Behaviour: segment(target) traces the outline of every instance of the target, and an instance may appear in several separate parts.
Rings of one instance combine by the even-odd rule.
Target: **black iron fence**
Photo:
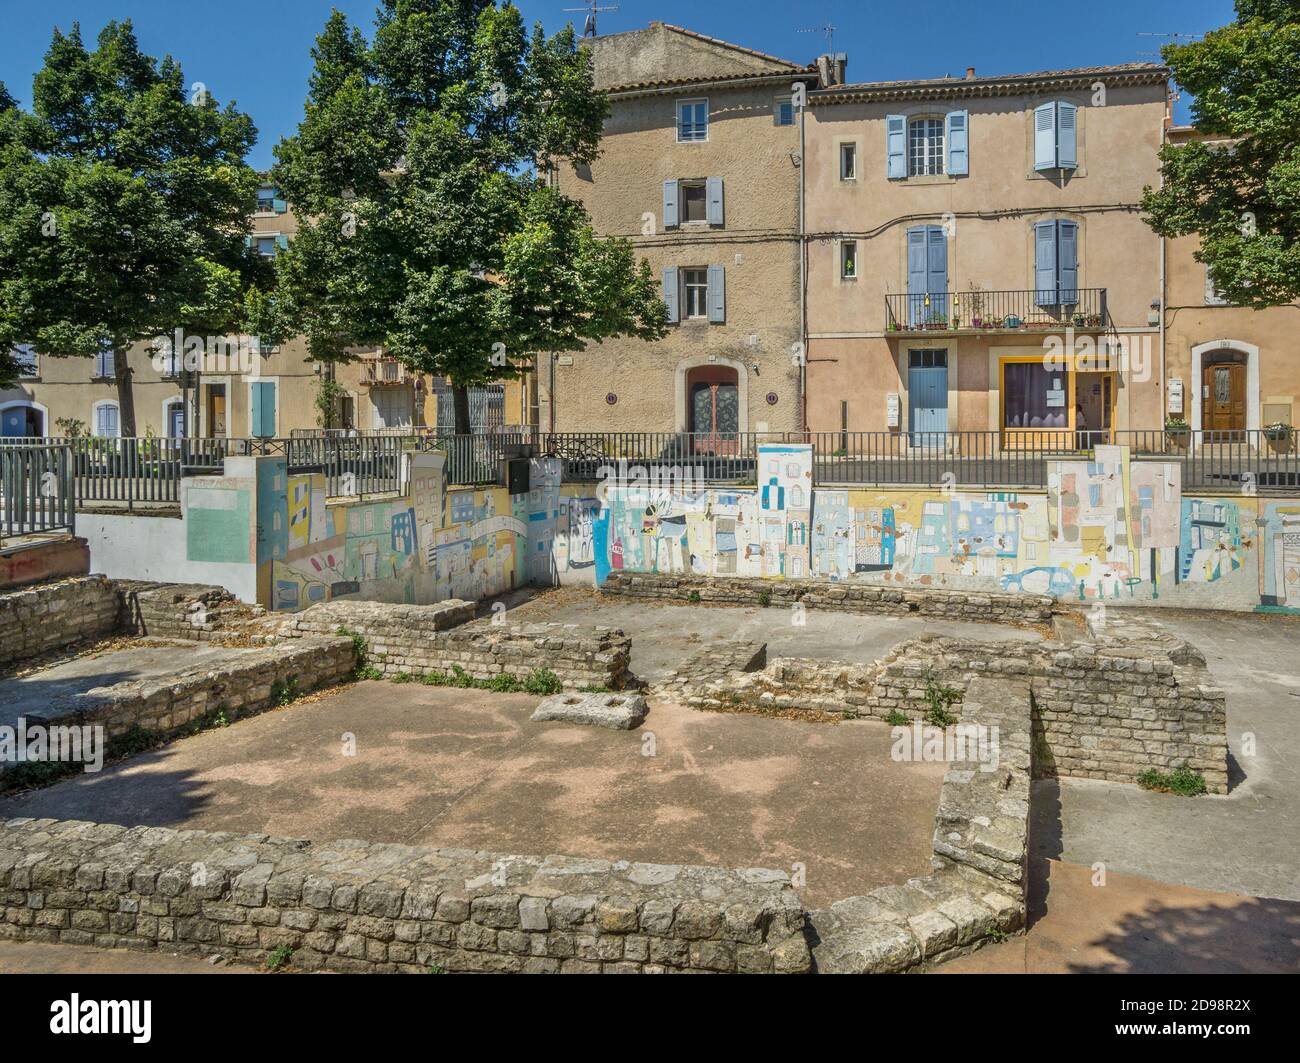
[[[75,532],[75,502],[72,473],[72,453],[70,447],[51,444],[37,443],[21,446],[0,447],[0,541],[15,536],[62,531]]]
[[[1080,330],[1103,330],[1109,328],[1107,289],[1075,289],[1052,293],[1033,290],[988,291],[978,290],[916,294],[886,294],[886,329],[892,332],[928,332],[1017,330],[1032,331],[1055,331],[1070,327]]]
[[[60,527],[72,517],[60,506],[68,499],[77,506],[118,505],[131,509],[178,504],[182,476],[222,473],[229,457],[282,454],[291,471],[320,471],[331,497],[362,497],[405,490],[406,452],[443,451],[447,484],[479,486],[502,483],[504,459],[523,451],[560,458],[566,481],[582,482],[649,477],[661,483],[755,484],[760,480],[759,449],[764,444],[812,444],[814,484],[821,486],[954,486],[994,489],[1046,487],[1049,462],[1055,459],[1094,460],[1097,445],[1126,445],[1134,458],[1165,461],[1178,467],[1183,490],[1300,494],[1300,449],[1294,431],[1202,432],[1156,429],[1115,431],[1009,430],[996,432],[658,433],[489,433],[470,435],[299,435],[284,439],[4,439],[0,443],[5,462],[4,527]]]
[[[758,482],[758,446],[770,443],[812,443],[813,475],[815,485],[873,486],[914,485],[920,487],[1045,488],[1049,459],[1092,459],[1098,445],[1123,445],[1138,459],[1161,458],[1179,466],[1183,487],[1194,490],[1300,492],[1300,450],[1295,433],[1166,431],[1154,430],[1013,430],[985,432],[915,432],[751,433],[563,433],[538,436],[539,451],[562,458],[565,480],[586,481],[641,475],[672,483],[674,478],[740,484]]]

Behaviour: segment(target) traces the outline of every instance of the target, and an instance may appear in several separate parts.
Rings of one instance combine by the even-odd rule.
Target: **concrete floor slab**
[[[876,661],[902,640],[927,632],[986,640],[1042,640],[1042,634],[1034,629],[903,616],[839,613],[809,609],[798,617],[786,608],[735,607],[664,603],[603,596],[583,588],[567,588],[530,597],[524,593],[507,600],[509,619],[534,622],[551,621],[621,628],[632,638],[631,671],[646,682],[661,681],[691,655],[707,654],[711,644],[734,640],[767,642],[769,659],[782,656],[865,662]]]
[[[1300,973],[1300,903],[1201,890],[1110,872],[1098,886],[1092,867],[1044,860],[1031,876],[1031,924],[1027,933],[937,967],[936,973],[1102,973],[1161,974]]]
[[[250,650],[212,645],[207,643],[182,641],[172,643],[150,640],[139,645],[78,657],[27,675],[0,679],[0,726],[13,725],[20,716],[32,720],[56,716],[75,709],[78,701],[98,689],[124,682],[164,676],[196,668],[216,668]]]
[[[96,774],[0,801],[0,817],[31,816],[265,833],[322,840],[348,837],[540,855],[556,853],[661,862],[805,869],[804,902],[813,907],[929,871],[930,841],[943,764],[892,762],[888,727],[873,720],[817,723],[735,714],[704,713],[656,701],[642,727],[629,733],[529,720],[537,697],[364,681],[322,699],[277,710],[190,738]]]

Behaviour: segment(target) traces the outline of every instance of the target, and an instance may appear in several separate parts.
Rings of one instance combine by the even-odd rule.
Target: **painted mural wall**
[[[461,488],[446,485],[442,453],[409,454],[405,495],[376,500],[328,499],[324,474],[290,472],[283,458],[250,459],[243,476],[213,477],[187,491],[187,559],[191,562],[220,562],[254,567],[258,601],[274,611],[296,611],[320,602],[346,598],[424,604],[452,598],[475,600],[498,595],[528,582],[553,583],[554,543],[560,511],[560,462],[552,458],[530,462],[530,492],[512,496],[503,488]]]
[[[916,489],[811,489],[811,447],[760,448],[758,488],[657,489],[633,484],[565,485],[554,540],[554,568],[559,582],[601,582],[613,571],[783,578],[813,577],[970,589],[1024,590],[1074,601],[1239,609],[1300,610],[1300,503],[1241,496],[1183,495],[1177,464],[1133,460],[1125,447],[1096,447],[1092,460],[1049,461],[1046,491],[1014,492]]]

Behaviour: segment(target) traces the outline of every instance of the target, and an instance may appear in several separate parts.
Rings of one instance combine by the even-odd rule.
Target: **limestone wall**
[[[541,858],[349,841],[323,843],[245,835],[46,820],[0,820],[0,938],[224,955],[259,964],[277,947],[291,948],[294,967],[352,972],[424,972],[435,966],[447,971],[620,973],[686,971],[803,973],[811,967],[801,905],[784,873],[552,857]]]
[[[918,588],[907,589],[841,581],[747,578],[717,578],[618,571],[610,573],[601,585],[602,593],[637,598],[736,605],[764,605],[776,608],[802,607],[845,612],[927,616],[940,618],[1039,623],[1051,620],[1053,600],[1050,596],[1022,593],[965,591]]]
[[[884,718],[897,711],[915,720],[927,714],[927,688],[953,690],[957,696],[948,711],[964,720],[963,697],[973,677],[1028,679],[1034,706],[1033,730],[1038,749],[1036,769],[1040,775],[1093,778],[1132,783],[1144,769],[1170,770],[1185,764],[1203,775],[1210,793],[1227,793],[1226,705],[1224,692],[1212,684],[1203,656],[1193,647],[1145,620],[1112,618],[1098,636],[1067,644],[1015,641],[981,642],[927,634],[901,643],[879,662],[863,664],[807,659],[773,659],[764,670],[736,674],[685,690],[686,702],[702,709],[748,701],[758,706]]]
[[[598,686],[616,690],[626,685],[631,641],[621,630],[559,623],[495,623],[495,618],[473,621],[474,603],[455,600],[428,606],[408,606],[369,602],[339,601],[321,604],[277,622],[281,639],[338,632],[341,628],[365,638],[367,663],[385,674],[447,672],[458,666],[475,679],[489,679],[503,674],[522,679],[541,668],[553,672],[566,687]]]
[[[89,575],[47,582],[0,593],[0,668],[21,660],[60,650],[80,641],[102,638],[116,628],[118,617],[118,598],[113,584],[102,575]]]

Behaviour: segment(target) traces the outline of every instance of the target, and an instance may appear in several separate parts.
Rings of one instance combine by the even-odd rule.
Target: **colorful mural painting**
[[[290,473],[283,458],[251,458],[246,478],[209,477],[187,489],[187,560],[240,562],[256,566],[257,599],[275,611],[296,611],[337,597],[422,604],[454,597],[475,600],[500,594],[530,580],[550,582],[557,515],[560,508],[560,465],[557,459],[538,459],[530,463],[530,492],[511,497],[504,488],[447,489],[444,476],[445,455],[436,452],[406,454],[408,489],[403,496],[374,500],[328,499],[325,475],[313,472]]]
[[[1252,496],[1183,497],[1178,464],[1133,459],[1125,447],[1096,446],[1091,460],[1060,459],[1047,462],[1047,491],[1009,492],[914,489],[811,489],[811,455],[802,447],[760,448],[758,487],[654,490],[630,484],[608,486],[603,501],[570,494],[567,502],[591,517],[596,582],[615,570],[797,578],[796,571],[822,578],[1048,593],[1066,600],[1243,608],[1293,609],[1300,605],[1300,503],[1267,503]]]

